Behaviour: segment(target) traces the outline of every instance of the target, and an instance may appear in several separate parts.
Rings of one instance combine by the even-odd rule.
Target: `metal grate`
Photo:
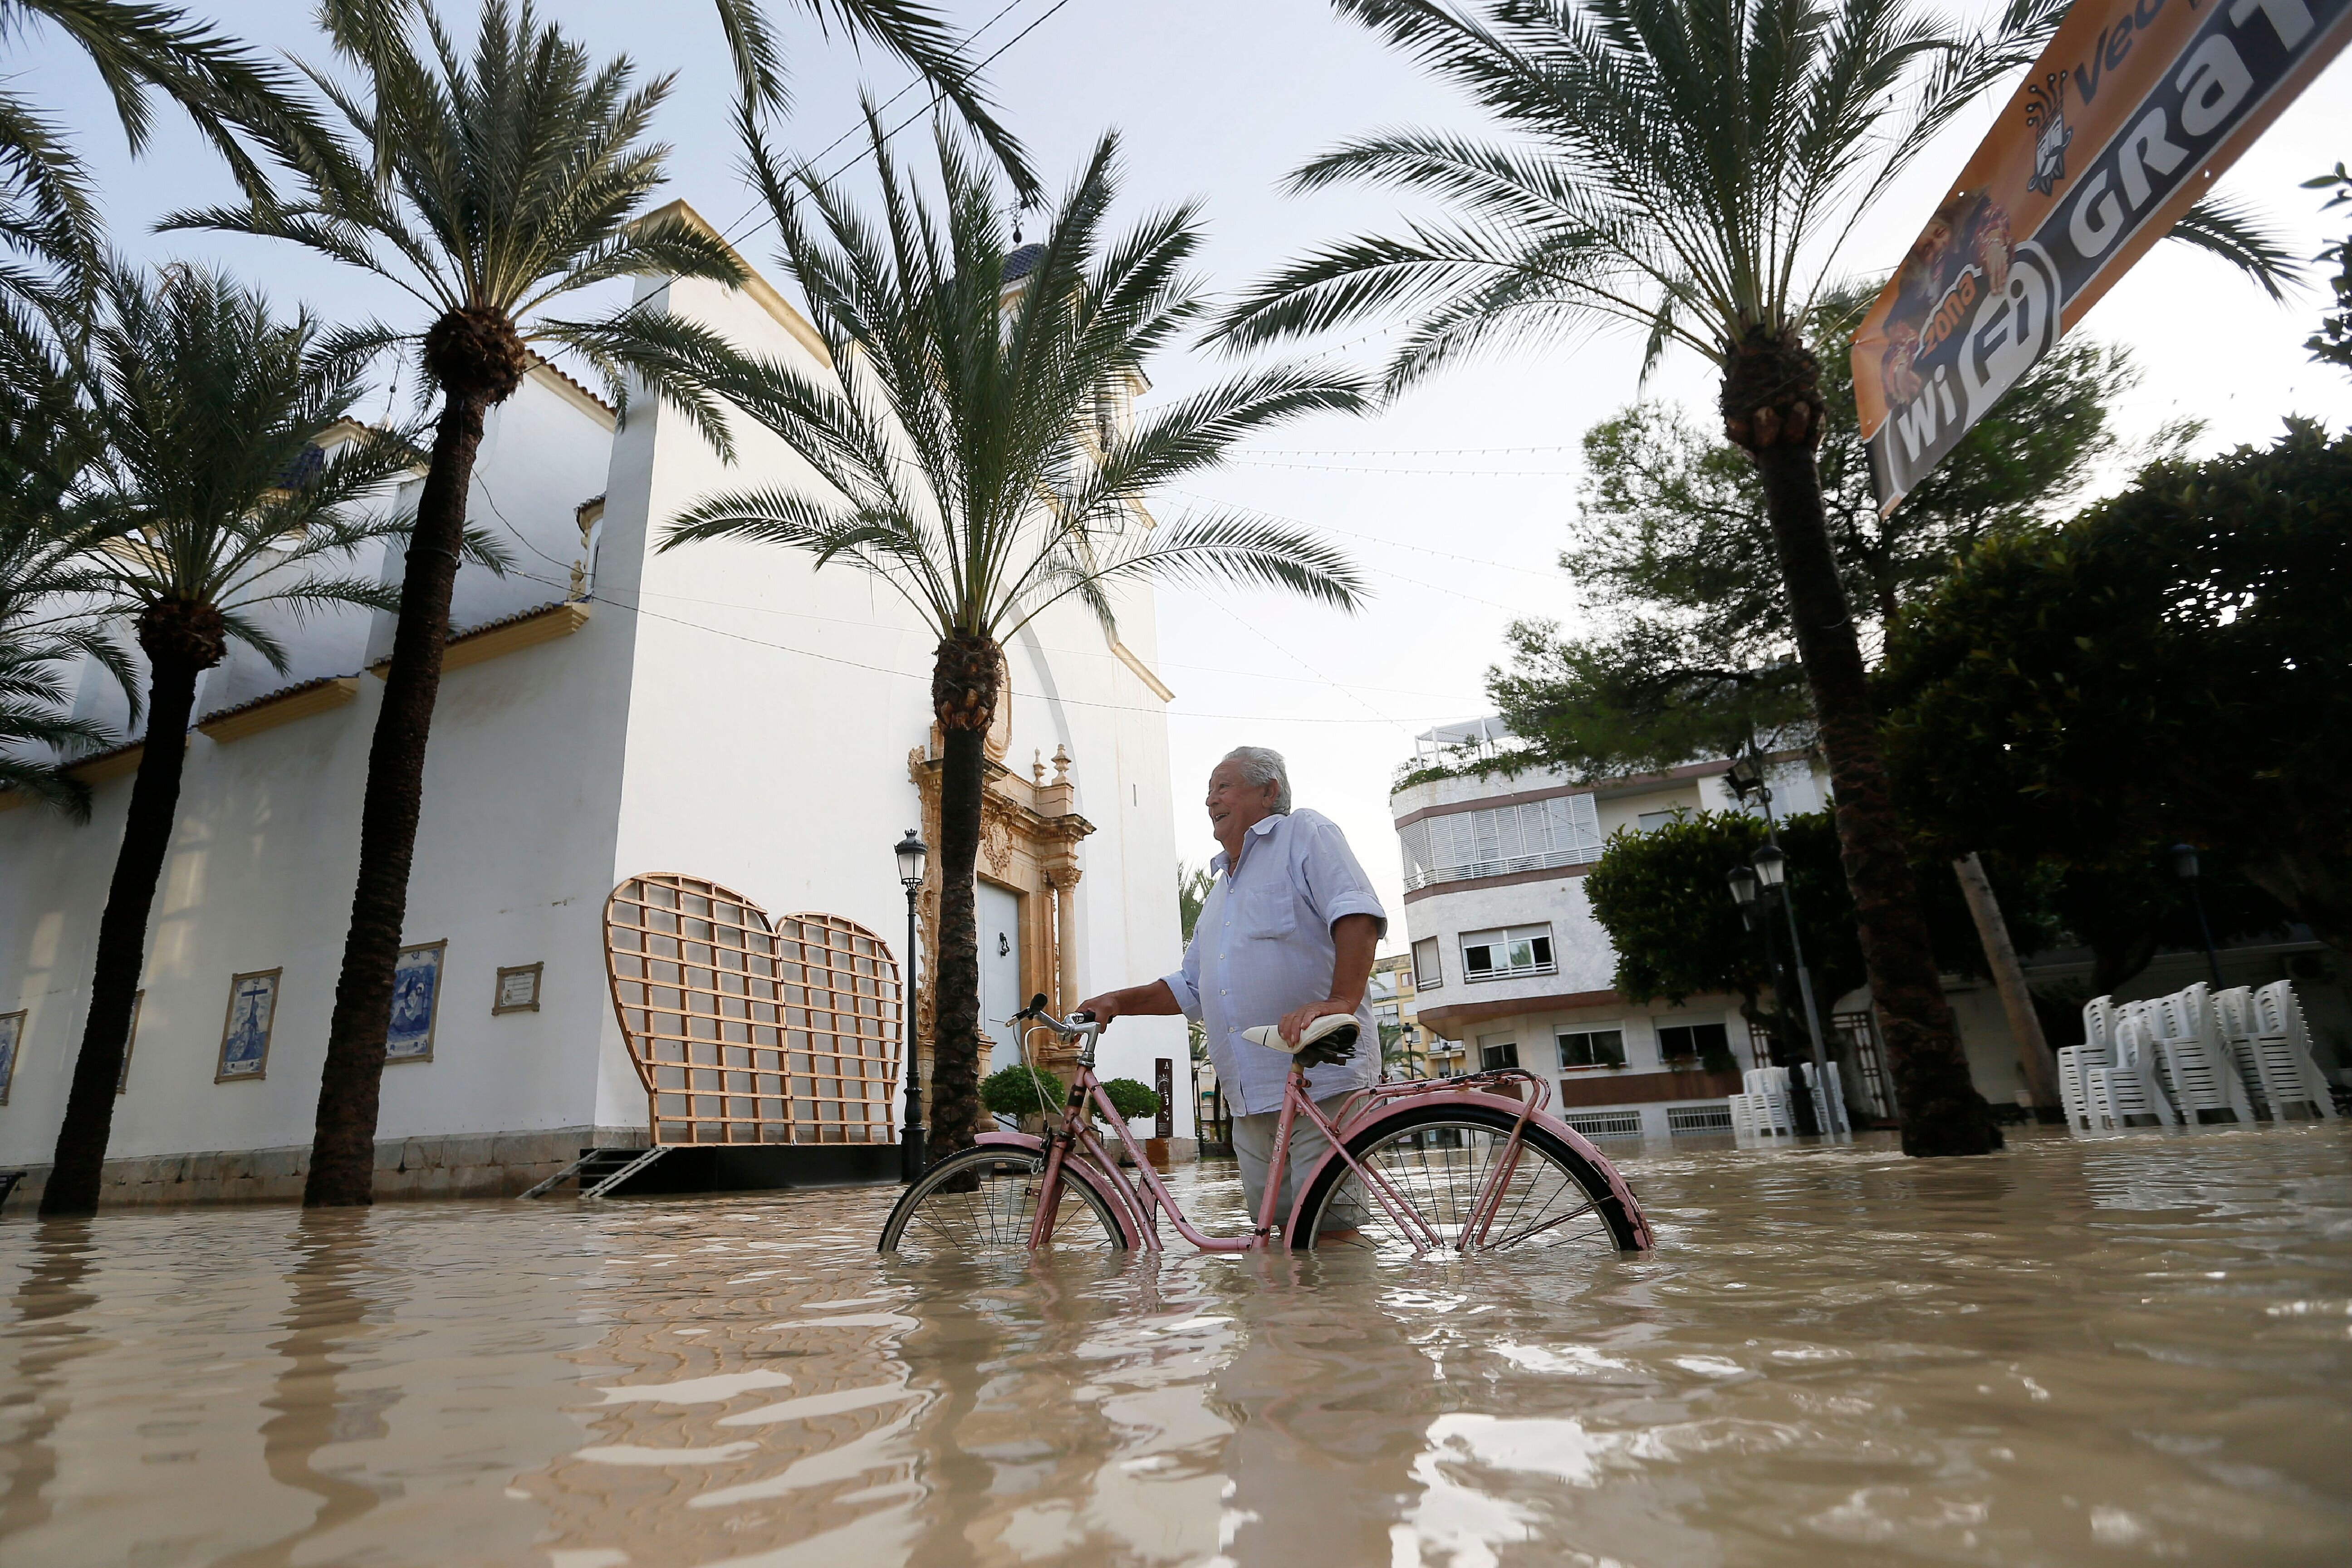
[[[773,923],[759,906],[717,883],[673,874],[646,874],[625,880],[607,900],[607,970],[616,1013],[647,1096],[654,1144],[889,1142],[901,1001],[898,967],[886,943],[856,923],[830,915],[801,914]]]
[[[1666,1110],[1669,1133],[1698,1133],[1734,1131],[1734,1123],[1728,1102],[1706,1105],[1671,1107]]]
[[[1572,1115],[1562,1117],[1568,1126],[1587,1138],[1641,1136],[1643,1130],[1641,1114],[1637,1111]]]

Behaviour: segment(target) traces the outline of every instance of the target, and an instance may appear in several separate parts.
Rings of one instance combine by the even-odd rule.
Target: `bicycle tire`
[[[885,1224],[877,1251],[918,1258],[1003,1256],[1026,1251],[1046,1157],[1043,1152],[985,1145],[960,1152],[931,1167],[902,1194]],[[1118,1254],[1128,1249],[1127,1234],[1105,1195],[1082,1175],[1065,1174],[1052,1243],[1059,1252]],[[960,1180],[973,1177],[973,1186],[959,1190]]]
[[[1349,1140],[1348,1151],[1365,1169],[1378,1172],[1423,1215],[1447,1250],[1457,1247],[1464,1218],[1486,1174],[1489,1159],[1507,1139],[1517,1113],[1499,1108],[1438,1105],[1409,1108],[1381,1119]],[[1538,1251],[1552,1256],[1581,1250],[1610,1256],[1636,1249],[1637,1226],[1601,1171],[1567,1142],[1531,1121],[1523,1131],[1519,1159],[1480,1252]],[[1413,1245],[1383,1205],[1340,1191],[1353,1173],[1334,1158],[1315,1174],[1300,1209],[1301,1224],[1287,1242],[1293,1248],[1311,1248],[1327,1227],[1327,1212],[1336,1201],[1348,1206],[1328,1216],[1335,1227],[1353,1232],[1354,1243],[1378,1251],[1408,1250]],[[1450,1150],[1443,1136],[1450,1131],[1462,1135]],[[1460,1158],[1429,1159],[1441,1150]]]

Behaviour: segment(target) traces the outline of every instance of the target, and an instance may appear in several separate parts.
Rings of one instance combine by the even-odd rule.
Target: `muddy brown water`
[[[1651,1257],[1584,1265],[1169,1256],[1022,1267],[907,1267],[870,1253],[887,1191],[632,1202],[409,1205],[309,1218],[286,1209],[109,1215],[89,1225],[0,1224],[0,1560],[13,1568],[113,1564],[951,1565],[1042,1563],[1484,1568],[1490,1564],[2346,1563],[2352,1556],[2352,1133],[2342,1124],[2074,1140],[2033,1133],[1984,1161],[1911,1163],[1883,1141],[1766,1152],[1717,1144],[1628,1149],[1622,1162],[1661,1233]],[[1235,1218],[1238,1187],[1213,1165],[1185,1175],[1186,1202]]]

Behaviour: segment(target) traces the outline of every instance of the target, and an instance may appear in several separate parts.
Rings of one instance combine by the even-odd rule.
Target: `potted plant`
[[[1103,1087],[1115,1110],[1131,1126],[1139,1118],[1158,1115],[1161,1100],[1155,1090],[1139,1080],[1122,1078],[1106,1081]],[[1168,1163],[1167,1139],[1152,1137],[1145,1139],[1144,1157],[1156,1168],[1165,1169]],[[1133,1164],[1133,1152],[1122,1146],[1119,1158],[1122,1164]]]
[[[981,1101],[987,1110],[997,1115],[1015,1118],[1021,1131],[1042,1135],[1045,1115],[1064,1105],[1067,1088],[1055,1073],[1024,1065],[1003,1068],[982,1080],[980,1090]]]

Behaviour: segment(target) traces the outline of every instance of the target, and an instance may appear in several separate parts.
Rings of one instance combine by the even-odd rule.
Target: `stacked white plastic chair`
[[[2084,1009],[2085,1041],[2082,1046],[2063,1048],[2056,1052],[2062,1102],[2072,1131],[2098,1131],[2100,1124],[2099,1114],[2090,1101],[2086,1077],[2092,1069],[2108,1068],[2114,1064],[2114,1028],[2116,1018],[2110,997],[2101,995],[2086,1004]]]
[[[2252,1011],[2255,1029],[2251,1044],[2263,1082],[2275,1085],[2274,1116],[2306,1109],[2309,1113],[2329,1121],[2336,1118],[2330,1088],[2312,1055],[2307,1026],[2290,981],[2281,980],[2254,992]]]
[[[2085,1068],[2083,1075],[2085,1099],[2095,1119],[2116,1131],[2129,1127],[2133,1116],[2147,1116],[2167,1126],[2180,1121],[2157,1076],[2155,1049],[2141,1016],[2127,1014],[2115,1021],[2114,1064]]]
[[[1793,1136],[1794,1121],[1790,1104],[1790,1080],[1787,1068],[1766,1067],[1748,1069],[1743,1078],[1752,1128],[1759,1136]]]
[[[2159,998],[2136,1010],[2145,1041],[2154,1047],[2163,1082],[2184,1121],[2192,1124],[2225,1111],[2236,1121],[2250,1123],[2255,1119],[2253,1106],[2220,1029],[2214,1000],[2206,984],[2200,981],[2179,992]]]

